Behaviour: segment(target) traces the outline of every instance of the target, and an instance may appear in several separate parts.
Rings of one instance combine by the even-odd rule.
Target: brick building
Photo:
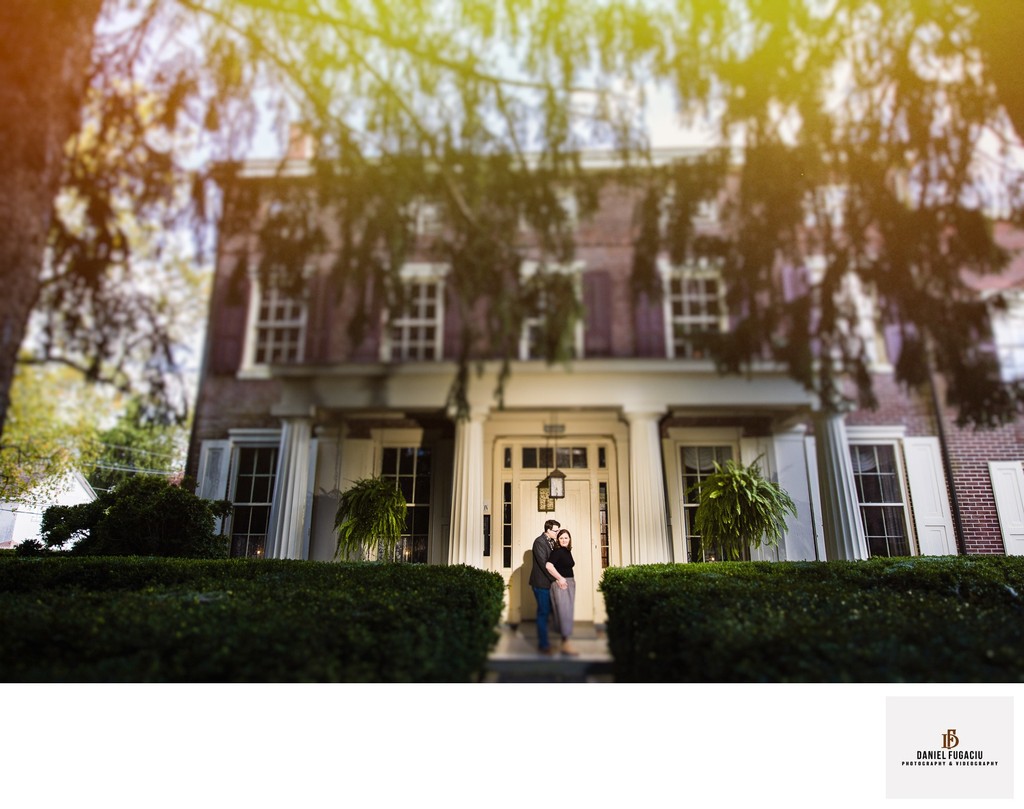
[[[756,367],[746,376],[720,376],[692,339],[694,333],[729,328],[720,279],[710,264],[674,266],[666,255],[656,259],[661,296],[633,295],[629,282],[635,237],[632,197],[613,183],[602,189],[596,213],[577,222],[575,261],[546,269],[569,278],[585,309],[567,364],[541,361],[528,317],[500,406],[495,394],[501,363],[485,356],[468,381],[469,415],[459,419],[449,407],[449,393],[458,368],[460,321],[446,278],[450,268],[422,249],[401,270],[408,293],[404,310],[383,314],[357,343],[345,326],[363,305],[358,295],[333,295],[332,257],[338,238],[325,217],[326,244],[306,269],[302,290],[262,285],[253,268],[260,249],[256,231],[268,208],[266,189],[308,175],[309,164],[295,159],[278,175],[276,166],[248,163],[225,187],[225,205],[189,466],[203,497],[232,499],[235,513],[226,526],[235,554],[328,560],[335,556],[333,524],[339,493],[355,479],[380,474],[396,479],[409,501],[409,522],[398,554],[409,562],[467,563],[502,573],[509,585],[508,618],[530,618],[535,607],[527,582],[530,546],[548,517],[573,530],[580,620],[604,619],[597,583],[607,565],[712,560],[718,555],[691,530],[695,502],[687,490],[726,458],[759,463],[791,495],[799,511],[779,549],[752,552],[751,558],[806,560],[888,554],[1024,553],[1024,425],[981,432],[958,429],[951,413],[938,411],[930,391],[904,391],[892,381],[885,337],[878,331],[874,359],[879,408],[842,417],[829,427],[843,452],[830,455],[815,445],[813,397],[776,367]],[[846,546],[827,549],[822,528],[823,488],[844,490],[857,515]],[[1008,375],[1024,370],[1024,313],[1019,305],[1001,316],[996,333]],[[1022,286],[1024,263],[1016,262],[998,283],[1011,295]],[[565,498],[551,498],[547,478],[556,467],[565,474]],[[528,258],[519,271],[524,280],[543,269]],[[718,226],[711,208],[696,221],[697,228]],[[433,227],[429,214],[421,219],[424,233]]]

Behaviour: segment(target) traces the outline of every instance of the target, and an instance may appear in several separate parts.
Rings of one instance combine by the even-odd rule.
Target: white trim
[[[661,278],[665,350],[665,356],[669,359],[676,359],[674,317],[672,310],[671,282],[677,279],[681,282],[688,278],[694,278],[700,280],[713,280],[717,282],[718,293],[717,297],[718,309],[717,326],[719,335],[726,333],[729,328],[729,319],[725,298],[725,287],[720,266],[703,256],[698,261],[677,265],[673,264],[665,257],[659,257],[657,261],[657,270]],[[701,359],[677,358],[687,362],[708,362],[707,358]]]
[[[680,447],[729,446],[734,460],[739,461],[741,456],[741,446],[742,430],[737,427],[702,428],[698,427],[669,427],[665,436],[661,441],[666,482],[667,507],[673,558],[676,563],[688,563],[684,500],[685,494],[683,489],[680,456]]]
[[[266,378],[269,374],[269,367],[280,363],[255,362],[260,321],[259,314],[264,292],[264,285],[260,282],[259,272],[254,269],[249,271],[250,289],[243,347],[243,355],[239,375],[249,378]],[[297,356],[281,364],[301,363],[304,359],[306,344],[308,337],[309,313],[309,303],[308,282],[315,272],[315,267],[310,264],[303,268],[303,287],[298,297],[288,296],[288,300],[300,307],[299,319],[288,328],[298,328]]]
[[[405,315],[396,317],[393,322],[390,308],[385,308],[381,314],[381,337],[379,349],[379,358],[382,363],[401,362],[437,362],[443,360],[444,346],[446,279],[451,267],[445,263],[420,262],[408,262],[399,269],[400,282],[403,286],[415,283],[436,285],[436,290],[434,327],[433,358],[395,358],[396,346],[391,332],[405,321],[414,319]],[[417,321],[417,325],[426,325],[426,321]]]
[[[894,427],[863,427],[859,429],[860,434],[854,439],[850,434],[851,428],[847,428],[847,454],[853,446],[890,446],[894,451],[894,461],[902,499],[903,523],[910,555],[915,556],[920,554],[919,544],[911,511],[911,492],[905,460],[903,442],[899,436],[894,435],[894,431],[906,428]],[[883,505],[879,503],[861,503],[856,492],[856,471],[854,470],[851,481],[854,486],[853,498],[857,505],[857,517],[863,519],[861,510],[862,506]],[[864,534],[865,543],[867,541],[867,533],[865,529]],[[870,557],[870,546],[867,546],[867,552]]]
[[[572,277],[574,295],[577,301],[582,301],[582,278],[586,265],[584,261],[578,260],[568,263],[553,263],[528,260],[520,264],[519,275],[521,281],[528,281],[538,274],[542,266],[546,272]],[[530,329],[541,323],[542,317],[538,315],[524,317],[519,340],[518,357],[521,362],[537,362],[539,358],[530,358]],[[584,319],[579,318],[574,326],[573,341],[573,360],[581,360],[585,358]]]
[[[906,438],[906,425],[865,426],[847,426],[846,431],[849,444],[860,443],[898,442]]]
[[[250,445],[263,444],[276,446],[280,443],[281,428],[232,428],[227,431],[232,444],[246,444]]]

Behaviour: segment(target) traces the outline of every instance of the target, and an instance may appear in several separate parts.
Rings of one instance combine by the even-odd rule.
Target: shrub
[[[226,512],[229,505],[201,499],[185,488],[169,484],[164,478],[138,475],[125,481],[91,502],[72,506],[53,506],[44,511],[41,533],[48,547],[62,547],[72,543],[71,552],[82,555],[143,555],[198,558],[223,558],[228,554],[227,539],[214,533],[216,518]]]
[[[37,557],[44,556],[50,553],[50,549],[44,543],[37,539],[29,539],[21,542],[13,549],[13,553],[20,557]]]
[[[1024,679],[1024,649],[1019,641],[1024,592],[1024,559],[1001,557],[924,557],[847,562],[731,563],[639,566],[607,569],[600,584],[608,611],[608,638],[617,682],[1018,682]]]
[[[465,566],[427,566],[305,562],[284,560],[196,560],[141,558],[78,558],[62,554],[47,559],[4,558],[0,567],[0,679],[9,682],[459,682],[478,680],[497,637],[504,591],[501,575]]]

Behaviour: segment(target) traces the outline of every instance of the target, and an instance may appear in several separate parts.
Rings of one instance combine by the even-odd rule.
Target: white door
[[[1006,555],[1024,555],[1024,467],[1020,461],[1015,462],[989,462],[989,468],[995,502]]]
[[[514,562],[523,564],[519,580],[522,584],[519,595],[522,620],[533,620],[536,616],[536,604],[529,580],[532,564],[532,543],[543,531],[544,522],[549,519],[559,520],[562,527],[569,530],[573,540],[574,576],[576,584],[575,619],[579,621],[594,621],[595,590],[597,581],[594,572],[594,562],[599,556],[596,546],[599,540],[598,530],[595,522],[596,510],[592,501],[592,488],[589,480],[566,480],[566,497],[555,501],[555,511],[540,513],[537,509],[537,486],[541,482],[539,478],[534,480],[521,480],[519,486],[518,521],[517,525],[518,549],[514,556]]]

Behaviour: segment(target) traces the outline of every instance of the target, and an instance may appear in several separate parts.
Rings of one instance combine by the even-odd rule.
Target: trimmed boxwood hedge
[[[1024,682],[1024,557],[974,557],[879,558],[861,562],[721,563],[640,566],[606,569],[600,585],[608,612],[607,632],[616,682]]]
[[[497,638],[505,584],[498,574],[462,565],[449,567],[356,563],[324,563],[269,560],[179,560],[148,558],[0,558],[0,682],[463,682],[478,679]]]

